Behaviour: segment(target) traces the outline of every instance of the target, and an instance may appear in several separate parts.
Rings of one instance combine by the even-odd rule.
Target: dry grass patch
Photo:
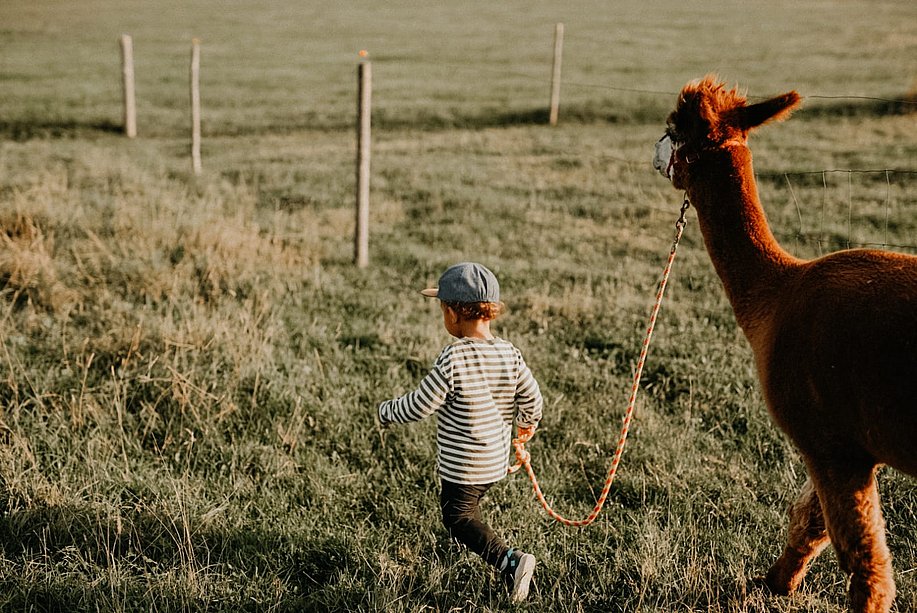
[[[31,304],[38,308],[54,312],[60,311],[75,294],[59,280],[54,255],[54,244],[53,235],[46,233],[32,216],[18,212],[0,214],[0,280],[0,292],[12,294],[12,304]]]

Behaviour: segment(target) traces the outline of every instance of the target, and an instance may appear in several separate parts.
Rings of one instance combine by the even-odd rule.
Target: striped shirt
[[[438,420],[437,438],[439,475],[443,480],[464,484],[485,484],[501,480],[507,473],[514,420],[518,427],[536,426],[542,415],[543,400],[537,383],[519,351],[512,343],[499,338],[483,339],[461,338],[445,348],[417,389],[399,398],[383,402],[378,408],[381,424],[414,422],[436,413]]]

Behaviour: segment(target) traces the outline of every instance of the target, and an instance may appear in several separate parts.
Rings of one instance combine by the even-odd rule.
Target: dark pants
[[[494,483],[479,485],[460,484],[442,480],[442,487],[440,499],[443,523],[452,537],[482,557],[486,562],[498,568],[509,548],[483,520],[480,508],[480,501]]]

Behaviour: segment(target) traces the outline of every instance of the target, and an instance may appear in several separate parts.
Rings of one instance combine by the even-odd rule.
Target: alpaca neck
[[[798,261],[779,246],[770,229],[760,202],[754,177],[749,149],[743,144],[724,148],[697,162],[699,167],[687,190],[689,199],[696,210],[707,250],[734,310],[738,323],[749,336],[771,310],[771,303],[789,271]]]

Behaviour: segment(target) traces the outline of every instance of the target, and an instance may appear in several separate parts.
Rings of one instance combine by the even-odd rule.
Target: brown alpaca
[[[764,580],[773,593],[787,594],[799,587],[809,564],[831,541],[843,570],[849,575],[850,610],[861,612],[889,612],[896,590],[876,485],[876,467],[885,464],[917,477],[917,257],[874,250],[844,250],[813,260],[801,260],[784,251],[772,236],[759,200],[747,138],[750,130],[772,119],[784,119],[801,100],[795,91],[749,106],[744,96],[709,77],[685,86],[669,119],[667,132],[658,145],[654,165],[686,193],[697,214],[704,242],[740,325],[753,350],[757,371],[771,416],[798,448],[807,466],[808,478],[789,513],[788,543]]]

